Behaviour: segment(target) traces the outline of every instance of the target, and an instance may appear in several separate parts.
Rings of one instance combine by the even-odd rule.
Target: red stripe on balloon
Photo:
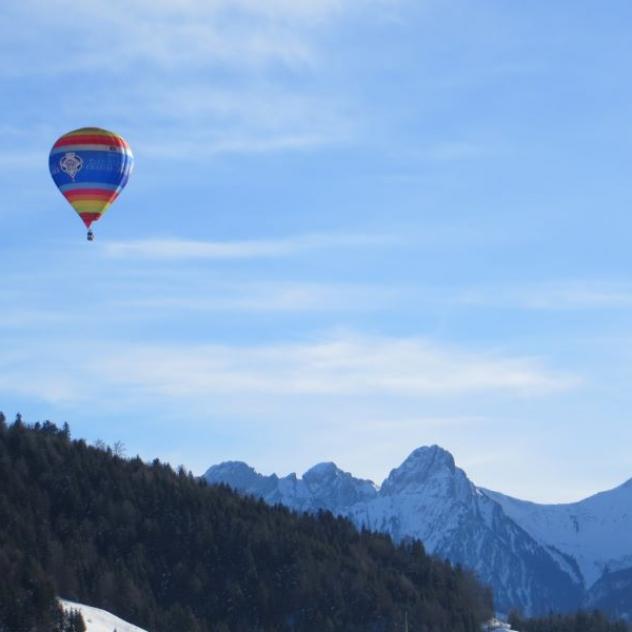
[[[87,212],[79,213],[79,214],[85,225],[89,229],[92,223],[97,220],[101,217],[101,213]]]
[[[125,148],[129,147],[123,139],[114,136],[94,135],[74,135],[60,138],[55,144],[54,147],[58,147],[71,145],[90,144],[95,145],[115,146]]]
[[[86,200],[90,200],[94,199],[98,200],[113,201],[118,197],[118,192],[104,189],[76,189],[63,192],[63,194],[68,201]]]

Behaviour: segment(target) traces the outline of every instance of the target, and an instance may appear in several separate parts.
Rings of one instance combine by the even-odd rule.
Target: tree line
[[[477,632],[493,611],[491,592],[467,570],[427,555],[419,541],[396,545],[386,535],[357,530],[350,522],[324,511],[315,516],[295,513],[281,506],[270,507],[262,501],[239,496],[226,486],[210,486],[182,468],[176,471],[157,459],[147,464],[139,458],[124,459],[120,451],[71,439],[69,427],[46,422],[27,426],[19,416],[11,425],[0,415],[0,632],[78,632],[83,624],[76,615],[60,615],[56,596],[102,608],[152,632],[243,632],[302,631],[389,632],[403,629],[405,617],[412,632]]]
[[[509,617],[509,622],[513,629],[523,632],[630,632],[632,627],[623,621],[613,621],[600,611],[581,612],[570,614],[549,614],[548,616],[528,619],[516,612],[512,612]]]

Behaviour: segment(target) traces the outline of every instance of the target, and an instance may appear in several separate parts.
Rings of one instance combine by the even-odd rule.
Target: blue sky
[[[76,437],[124,442],[129,453],[183,464],[197,473],[219,460],[244,459],[264,472],[303,471],[317,461],[333,460],[344,469],[379,482],[417,446],[436,442],[450,450],[476,483],[534,500],[566,502],[618,484],[632,476],[632,252],[630,247],[632,194],[632,48],[630,3],[558,2],[356,0],[68,1],[5,0],[0,7],[0,250],[0,409],[33,420],[69,421]],[[89,124],[116,130],[128,140],[135,154],[135,172],[122,196],[95,229],[97,240],[88,244],[81,222],[54,187],[47,170],[48,150],[61,133]]]

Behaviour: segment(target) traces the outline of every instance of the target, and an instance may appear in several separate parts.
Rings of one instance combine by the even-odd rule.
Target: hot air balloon
[[[130,146],[122,137],[115,133],[99,128],[82,128],[64,134],[54,144],[49,157],[49,167],[51,175],[56,185],[81,218],[88,230],[87,237],[90,242],[95,238],[90,226],[102,216],[126,185],[133,166],[133,157]]]

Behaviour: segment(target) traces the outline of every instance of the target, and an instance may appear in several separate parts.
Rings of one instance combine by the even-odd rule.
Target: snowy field
[[[512,629],[508,624],[497,619],[494,619],[489,622],[483,626],[483,632],[518,632]]]
[[[83,617],[86,627],[87,632],[146,632],[146,631],[119,618],[103,610],[96,608],[64,600],[60,600],[62,605],[65,610],[79,610]]]

